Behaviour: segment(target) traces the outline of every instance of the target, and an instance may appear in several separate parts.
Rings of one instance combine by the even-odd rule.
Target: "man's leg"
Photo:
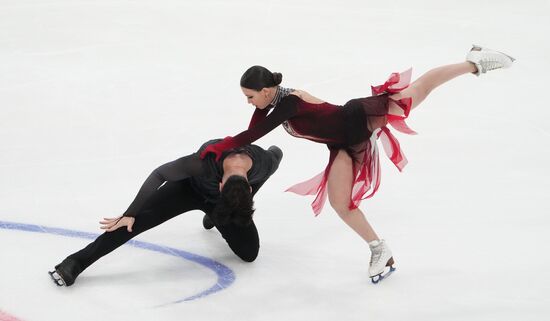
[[[168,182],[157,191],[153,195],[140,212],[136,215],[132,233],[123,227],[111,232],[105,232],[83,249],[67,257],[60,265],[56,266],[57,272],[61,272],[64,267],[67,271],[65,278],[59,273],[64,280],[66,285],[72,284],[77,276],[89,266],[102,257],[119,247],[132,238],[184,212],[200,208],[203,203],[203,198],[192,189],[188,180],[174,182]]]
[[[259,244],[259,237],[257,229],[253,221],[249,226],[241,227],[234,224],[229,224],[222,226],[216,226],[228,244],[232,251],[244,261],[249,262],[253,262],[258,255],[260,245]]]

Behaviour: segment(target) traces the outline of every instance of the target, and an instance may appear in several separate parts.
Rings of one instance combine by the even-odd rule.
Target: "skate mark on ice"
[[[194,295],[161,305],[162,306],[195,300],[228,288],[235,280],[235,274],[230,268],[221,263],[209,258],[174,248],[159,245],[141,241],[131,240],[124,244],[139,248],[181,258],[201,265],[215,272],[217,276],[217,282],[209,288]],[[76,238],[91,239],[97,238],[100,234],[84,232],[59,228],[28,224],[4,221],[0,221],[0,229],[16,230],[28,232],[32,232],[50,234]]]

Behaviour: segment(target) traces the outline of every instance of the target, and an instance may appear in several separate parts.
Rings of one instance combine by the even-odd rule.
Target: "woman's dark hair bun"
[[[282,80],[282,74],[277,72],[273,72],[273,74],[272,72],[273,78],[275,85],[277,85],[281,84]]]
[[[241,87],[258,91],[262,90],[264,88],[268,88],[272,87],[277,86],[282,82],[282,73],[273,73],[263,66],[255,65],[246,70],[242,76],[240,82]]]

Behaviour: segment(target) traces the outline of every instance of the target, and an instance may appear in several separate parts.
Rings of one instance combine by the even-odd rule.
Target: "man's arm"
[[[267,153],[269,154],[271,162],[271,167],[264,180],[261,181],[255,184],[251,185],[253,191],[252,192],[253,197],[256,193],[267,180],[278,168],[283,156],[283,154],[282,150],[278,147],[274,145],[270,146],[266,152]]]

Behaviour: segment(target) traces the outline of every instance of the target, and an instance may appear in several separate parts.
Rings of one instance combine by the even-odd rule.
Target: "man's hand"
[[[111,232],[121,227],[126,226],[128,232],[132,232],[132,228],[135,221],[135,217],[120,216],[122,217],[112,218],[104,218],[101,222],[100,220],[101,227],[99,228],[106,230],[106,232]]]

